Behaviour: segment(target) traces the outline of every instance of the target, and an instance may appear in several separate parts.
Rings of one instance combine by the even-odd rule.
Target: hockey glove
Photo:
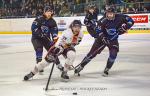
[[[63,51],[64,50],[62,46],[57,46],[52,49],[52,54],[55,56],[59,56]]]
[[[119,35],[123,34],[127,32],[127,28],[128,29],[126,24],[122,24],[122,25],[119,29],[118,27]]]

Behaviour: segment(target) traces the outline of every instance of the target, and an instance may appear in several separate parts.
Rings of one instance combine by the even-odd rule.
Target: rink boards
[[[16,18],[14,19],[0,19],[0,34],[31,34],[31,27],[32,23],[35,18],[20,18],[16,19]],[[150,14],[130,14],[130,15],[133,19],[135,22],[134,27],[133,25],[132,30],[129,30],[128,33],[150,33]],[[63,31],[67,29],[69,25],[74,19],[81,20],[81,21],[83,24],[84,16],[77,16],[75,17],[54,17],[55,21],[56,20],[58,27],[59,31],[63,32]],[[87,32],[85,25],[84,27],[83,25],[82,29],[86,34]],[[97,17],[99,18],[103,17],[101,16]]]

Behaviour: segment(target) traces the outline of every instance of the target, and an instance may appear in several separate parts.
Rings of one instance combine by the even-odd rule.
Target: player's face
[[[115,13],[111,12],[107,12],[106,15],[106,16],[109,20],[113,20],[115,16]]]
[[[90,9],[89,10],[90,13],[94,13],[94,9],[92,8]]]
[[[52,17],[53,11],[48,11],[44,13],[46,17],[47,19],[48,17],[48,19]]]
[[[73,26],[72,29],[74,35],[78,34],[80,32],[81,28],[80,26]]]

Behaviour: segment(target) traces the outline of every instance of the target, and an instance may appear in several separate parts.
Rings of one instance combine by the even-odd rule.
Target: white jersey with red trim
[[[80,31],[77,35],[74,35],[71,29],[67,29],[69,30],[65,30],[62,35],[59,39],[57,43],[56,42],[56,46],[61,46],[65,48],[70,46],[74,46],[79,44],[82,39],[84,35],[83,32]]]

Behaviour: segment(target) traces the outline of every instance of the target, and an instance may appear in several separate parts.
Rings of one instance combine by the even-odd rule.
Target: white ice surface
[[[25,74],[29,73],[33,68],[35,64],[35,57],[33,47],[31,43],[31,35],[0,35],[0,96],[73,96],[72,92],[77,92],[77,96],[150,96],[150,34],[126,34],[119,37],[120,45],[120,51],[117,59],[113,67],[110,72],[110,77],[102,77],[101,75],[105,67],[108,56],[108,50],[107,48],[99,55],[90,62],[84,69],[81,73],[81,77],[74,76],[72,71],[69,72],[70,77],[70,81],[66,83],[61,81],[60,75],[61,73],[55,67],[52,77],[51,81],[49,85],[49,89],[46,93],[43,89],[46,85],[50,70],[50,66],[46,68],[44,74],[42,75],[37,74],[32,80],[26,82],[22,81]],[[76,47],[77,55],[76,60],[74,64],[75,65],[79,64],[84,57],[90,49],[94,40],[89,35],[85,35],[84,39],[80,45]],[[60,57],[61,62],[64,63],[64,58]],[[46,51],[43,53],[46,54]]]

